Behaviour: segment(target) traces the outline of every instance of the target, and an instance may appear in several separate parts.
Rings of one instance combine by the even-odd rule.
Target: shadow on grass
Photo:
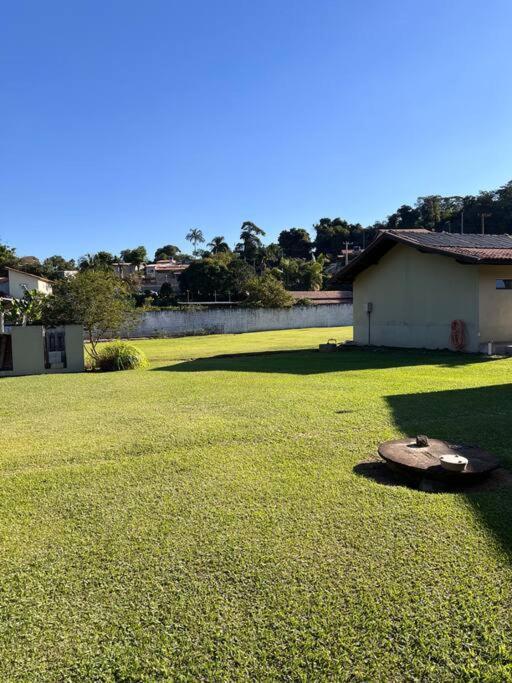
[[[512,491],[510,471],[512,467],[512,383],[468,389],[388,396],[387,400],[392,410],[395,423],[401,432],[412,436],[419,433],[436,438],[479,446],[496,455],[507,471],[498,471],[493,480],[496,486],[468,488],[463,493],[484,525],[489,529],[512,559]]]
[[[332,353],[321,353],[313,349],[305,349],[285,351],[271,351],[255,353],[226,354],[189,360],[166,366],[157,367],[152,370],[184,373],[221,371],[234,372],[277,373],[307,375],[332,372],[395,368],[424,365],[439,365],[445,367],[456,367],[471,364],[489,362],[489,357],[444,351],[368,348],[364,349],[350,348]]]

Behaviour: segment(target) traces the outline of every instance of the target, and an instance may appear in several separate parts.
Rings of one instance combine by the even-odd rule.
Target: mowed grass
[[[360,462],[374,456],[379,441],[414,432],[478,443],[499,455],[511,468],[512,362],[446,353],[353,350],[323,355],[312,349],[328,337],[347,338],[351,330],[305,330],[137,342],[153,363],[149,370],[107,374],[62,375],[3,379],[0,412],[0,681],[322,681],[512,681],[512,489],[469,494],[428,494],[400,486],[387,486],[361,474]]]

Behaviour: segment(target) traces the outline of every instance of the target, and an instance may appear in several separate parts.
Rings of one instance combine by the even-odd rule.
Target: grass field
[[[324,355],[311,350],[328,336],[344,339],[351,331],[319,329],[139,342],[153,363],[150,370],[110,374],[61,375],[3,379],[0,413],[0,681],[321,681],[512,681],[512,488],[469,494],[430,494],[377,482],[356,465],[375,455],[378,442],[403,434],[423,433],[476,443],[495,452],[511,468],[512,362],[445,353],[353,350]]]

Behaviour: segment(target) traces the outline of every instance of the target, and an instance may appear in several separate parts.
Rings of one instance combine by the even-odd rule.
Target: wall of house
[[[496,279],[507,279],[512,280],[512,266],[504,266],[490,265],[479,267],[479,309],[480,331],[480,341],[483,345],[490,341],[495,342],[512,342],[512,290],[496,290]]]
[[[244,308],[208,309],[200,311],[150,311],[143,314],[138,325],[134,328],[124,331],[123,336],[128,337],[177,336],[208,333],[236,333],[283,329],[322,327],[351,326],[352,322],[352,304],[338,304],[306,307],[295,307],[288,309],[254,309]]]
[[[52,290],[51,284],[28,273],[24,273],[16,271],[9,270],[9,293],[12,298],[23,298],[25,291],[25,287],[29,290],[35,289],[45,294],[50,294]]]
[[[467,351],[479,351],[479,275],[477,267],[458,263],[450,257],[422,253],[413,248],[397,244],[375,265],[370,267],[357,276],[353,288],[354,324],[354,341],[359,344],[368,344],[368,317],[365,304],[372,301],[373,309],[370,318],[370,344],[386,346],[428,348],[432,349],[450,348],[450,324],[453,319],[463,319],[466,327]]]

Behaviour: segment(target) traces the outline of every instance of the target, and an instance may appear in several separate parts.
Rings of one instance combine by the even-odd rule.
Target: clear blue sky
[[[200,227],[208,237],[221,234],[234,243],[243,220],[254,220],[273,240],[282,228],[297,226],[309,229],[318,218],[339,216],[367,225],[423,194],[464,194],[497,187],[512,178],[512,2],[508,0],[365,0],[85,0],[17,0],[3,5],[0,32],[0,238],[22,254],[76,256],[101,249],[115,252],[144,243],[150,252],[168,242],[187,248],[184,236],[190,227]]]

